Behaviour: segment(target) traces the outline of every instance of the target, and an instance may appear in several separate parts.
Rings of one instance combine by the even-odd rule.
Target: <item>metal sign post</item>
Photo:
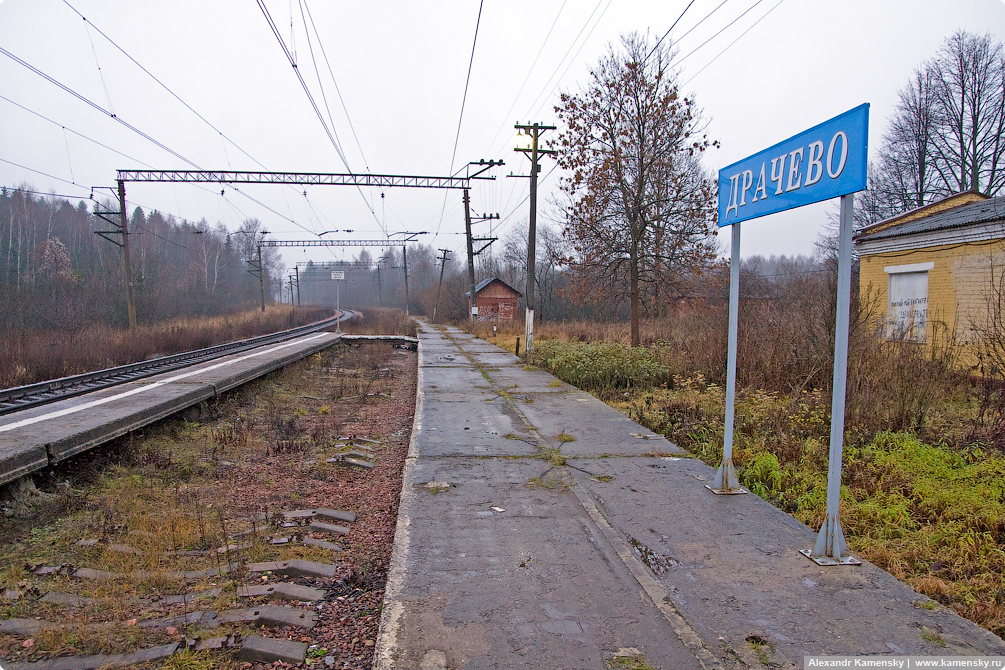
[[[730,279],[727,375],[723,459],[711,486],[705,486],[714,493],[724,495],[749,493],[740,486],[732,461],[732,450],[734,419],[738,320],[740,249],[740,223],[732,225]]]
[[[344,278],[345,274],[344,271],[332,271],[331,275],[333,280],[336,282],[337,304],[336,310],[339,311],[341,318],[340,301],[340,283]],[[336,334],[341,334],[340,325],[340,320],[336,322]]]
[[[850,310],[851,264],[854,194],[841,196],[836,314],[835,353],[833,372],[833,386],[826,515],[813,549],[800,551],[820,565],[851,564],[860,564],[861,561],[848,554],[839,517],[840,487],[843,444]]]
[[[839,518],[841,464],[843,447],[850,304],[852,226],[855,193],[866,188],[869,104],[864,104],[719,171],[719,227],[734,225],[732,234],[728,362],[723,459],[712,486],[706,487],[718,494],[741,493],[732,462],[737,344],[740,222],[840,196],[841,206],[839,265],[831,426],[826,516],[813,549],[800,552],[821,565],[845,565],[862,563],[848,553]]]

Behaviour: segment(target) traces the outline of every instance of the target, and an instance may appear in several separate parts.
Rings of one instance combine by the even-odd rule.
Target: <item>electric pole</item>
[[[299,283],[299,267],[295,267],[296,277],[296,286],[297,302],[297,306],[301,306],[300,284]]]
[[[432,320],[435,324],[437,308],[439,304],[443,278],[445,266],[445,264],[451,251],[446,249],[438,249],[443,255],[441,259],[441,269],[436,299],[432,316]]]
[[[127,315],[130,331],[136,331],[136,315],[132,292],[132,279],[129,244],[128,218],[125,209],[125,194],[124,183],[121,179],[118,183],[117,199],[120,208],[120,212],[100,211],[96,203],[94,210],[94,215],[114,226],[115,230],[99,230],[93,232],[105,240],[120,247],[123,251],[123,262],[124,284],[127,308]],[[118,221],[108,217],[118,215]],[[112,235],[120,238],[108,237]]]
[[[388,256],[384,255],[378,259],[377,264],[377,275],[378,297],[378,303],[380,307],[383,307],[382,292],[381,269],[380,264],[383,262],[388,260]]]
[[[473,238],[472,231],[472,223],[495,219],[499,219],[499,213],[472,218],[470,212],[470,204],[469,189],[465,188],[463,192],[463,198],[465,218],[468,269],[470,290],[469,295],[469,318],[475,321],[476,311],[474,256],[480,254],[496,238]],[[473,245],[474,241],[489,242],[475,253]]]
[[[128,222],[125,200],[125,190],[124,181],[118,179],[118,195],[120,210],[120,222],[123,256],[128,321],[130,331],[134,332],[137,326],[135,305],[133,298],[133,287],[130,254]]]
[[[265,301],[264,278],[264,267],[262,261],[262,247],[260,243],[257,247],[257,266],[259,274],[261,299],[261,311],[265,312]]]
[[[469,188],[463,188],[463,198],[466,233],[466,243],[468,270],[470,290],[469,295],[469,305],[468,316],[472,322],[475,318],[475,288],[476,284],[475,280],[473,247],[470,208]]]
[[[405,290],[405,304],[406,316],[410,315],[409,304],[408,266],[407,263],[407,242],[415,240],[417,235],[427,234],[427,231],[415,232],[410,232],[404,231],[399,233],[392,233],[394,236],[398,234],[403,235],[402,242],[403,266]]]
[[[473,251],[473,244],[476,240],[472,237],[469,188],[464,186],[463,193],[463,200],[465,217],[468,269],[470,290],[469,295],[469,319],[474,320],[476,303],[475,294],[475,288],[474,257],[477,253]],[[504,165],[503,161],[497,161],[491,160],[487,161],[483,159],[477,162],[472,162],[468,165],[482,168],[477,174],[497,165]],[[483,221],[492,218],[499,218],[498,213],[494,217],[490,216],[477,217],[476,221]],[[484,241],[483,238],[477,241]]]
[[[528,156],[531,162],[530,179],[530,212],[529,217],[526,304],[525,356],[529,356],[532,352],[533,342],[533,327],[535,303],[536,217],[537,209],[537,176],[540,170],[539,161],[539,154],[555,154],[557,151],[539,147],[539,138],[544,131],[556,129],[556,126],[546,126],[538,123],[523,125],[518,123],[514,126],[518,131],[518,137],[527,137],[530,143],[530,147],[516,147],[515,151],[523,153]]]
[[[410,316],[409,307],[409,294],[408,277],[407,254],[407,245],[402,247],[403,259],[403,268],[405,292],[405,304],[406,316]]]

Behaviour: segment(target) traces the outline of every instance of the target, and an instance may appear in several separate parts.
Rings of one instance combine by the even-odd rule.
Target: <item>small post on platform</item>
[[[827,497],[825,518],[812,551],[801,551],[810,559],[821,565],[850,565],[861,564],[860,560],[848,554],[839,516],[840,488],[843,446],[850,310],[851,265],[854,193],[841,196],[835,343]]]
[[[333,271],[332,276],[336,283],[336,294],[337,298],[336,309],[339,313],[338,321],[336,323],[336,334],[341,334],[340,323],[343,315],[340,308],[340,283],[344,277],[344,271]]]
[[[709,490],[719,495],[742,494],[749,493],[739,485],[732,460],[732,448],[734,428],[736,370],[737,362],[739,274],[740,262],[740,223],[732,224],[731,245],[729,314],[727,373],[723,454],[723,459],[711,486],[705,485]]]

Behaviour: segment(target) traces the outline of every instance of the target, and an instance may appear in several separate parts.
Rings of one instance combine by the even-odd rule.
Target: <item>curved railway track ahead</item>
[[[174,355],[152,359],[140,362],[4,390],[0,390],[0,415],[22,410],[166,372],[216,358],[222,355],[236,353],[262,346],[276,343],[329,328],[340,322],[359,316],[357,312],[343,309],[339,315],[310,324],[268,335],[256,337]]]

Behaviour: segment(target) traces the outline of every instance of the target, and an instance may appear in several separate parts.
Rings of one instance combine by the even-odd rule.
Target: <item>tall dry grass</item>
[[[928,321],[928,342],[886,338],[883,310],[868,293],[857,298],[851,318],[841,502],[843,526],[852,551],[876,563],[927,596],[1005,638],[1005,551],[1005,487],[1005,387],[998,379],[971,380],[954,333],[936,319]],[[834,333],[833,285],[825,272],[813,272],[752,292],[741,300],[738,345],[738,379],[733,459],[742,485],[815,528],[822,522],[826,507]],[[666,317],[642,322],[643,347],[630,348],[627,323],[536,323],[533,361],[568,382],[587,389],[715,468],[722,459],[727,319],[725,300],[681,300]],[[510,345],[523,334],[523,323],[500,324],[497,340]],[[491,324],[476,324],[471,329],[491,341]]]
[[[296,308],[276,304],[267,306],[265,313],[257,309],[216,317],[178,319],[154,326],[142,326],[134,333],[99,325],[90,326],[71,335],[63,331],[22,331],[0,341],[0,388],[9,388],[188,351],[275,332],[318,321],[332,314],[330,309],[315,307]]]
[[[340,328],[344,333],[366,335],[403,335],[413,337],[417,335],[417,327],[415,321],[405,314],[404,310],[395,308],[383,308],[367,307],[362,313],[360,317],[341,323]]]
[[[998,441],[990,432],[1003,408],[998,395],[988,394],[982,426],[975,426],[969,408],[960,412],[955,406],[968,406],[982,393],[959,367],[961,347],[941,322],[929,322],[929,343],[885,338],[884,315],[872,294],[856,298],[851,315],[846,404],[846,427],[854,435],[863,439],[883,430],[912,430],[924,439],[947,440],[957,443],[979,439],[992,444]],[[833,371],[835,306],[832,277],[823,273],[796,276],[758,291],[755,296],[741,299],[738,332],[737,385],[738,393],[768,392],[795,399],[811,393],[830,398]],[[663,370],[655,385],[673,388],[678,379],[700,378],[722,387],[726,380],[728,317],[726,300],[712,298],[681,300],[671,306],[663,318],[641,320],[642,348]],[[585,361],[591,356],[615,357],[625,361],[636,361],[640,356],[629,353],[630,332],[628,322],[575,321],[535,323],[535,340],[538,349],[551,340],[581,345],[602,343],[620,346],[627,351],[619,357],[612,348],[576,352],[577,364],[570,364],[571,350],[547,350],[542,353],[561,358],[560,366],[589,376]],[[523,322],[465,322],[466,329],[513,352],[516,338],[525,339]],[[652,369],[647,367],[644,377],[631,385],[639,389],[653,383]],[[829,420],[829,402],[821,409]],[[547,360],[534,360],[545,367],[552,364]],[[590,389],[604,397],[604,388]]]

